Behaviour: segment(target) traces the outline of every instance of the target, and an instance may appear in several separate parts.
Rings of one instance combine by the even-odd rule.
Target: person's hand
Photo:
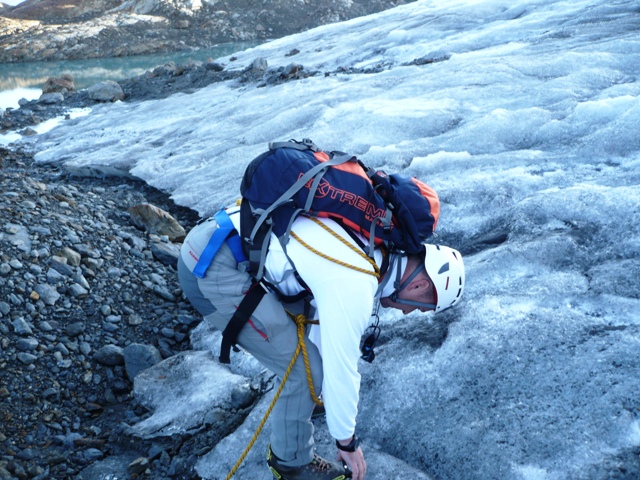
[[[349,452],[343,451],[338,449],[338,460],[345,462],[351,471],[353,480],[364,480],[366,471],[366,464],[362,450],[359,446],[355,452]]]

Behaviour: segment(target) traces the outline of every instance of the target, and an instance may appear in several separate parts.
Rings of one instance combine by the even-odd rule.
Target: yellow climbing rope
[[[353,270],[372,275],[377,278],[380,278],[380,269],[373,259],[368,256],[359,248],[355,246],[316,218],[310,217],[308,218],[313,221],[340,241],[350,249],[366,260],[373,268],[374,272],[347,263],[334,258],[312,247],[304,241],[291,230],[290,235],[306,248],[321,257],[340,265],[344,266]]]
[[[322,405],[322,402],[316,394],[313,384],[306,346],[304,339],[305,333],[305,324],[314,322],[306,320],[305,315],[294,315],[288,312],[286,313],[294,320],[297,326],[298,345],[291,361],[281,380],[280,385],[274,396],[274,397],[251,440],[238,460],[226,478],[228,480],[234,475],[255,443],[263,428],[281,393],[299,355],[302,351],[310,391],[312,398],[317,405]]]

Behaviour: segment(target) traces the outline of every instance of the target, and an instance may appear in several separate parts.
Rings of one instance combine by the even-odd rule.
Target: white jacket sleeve
[[[323,361],[324,378],[322,392],[322,399],[326,406],[328,427],[332,436],[340,440],[349,438],[354,434],[359,398],[360,376],[357,369],[360,356],[360,340],[370,321],[378,281],[374,276],[354,270],[317,255],[292,238],[287,247],[287,251],[298,272],[313,293],[318,312],[320,337],[319,346]],[[371,265],[357,253],[351,250],[330,234],[306,219],[302,222],[296,221],[293,231],[313,247],[336,259],[369,271],[373,271]],[[329,220],[322,220],[326,224],[336,226]],[[338,226],[336,231],[344,233]]]

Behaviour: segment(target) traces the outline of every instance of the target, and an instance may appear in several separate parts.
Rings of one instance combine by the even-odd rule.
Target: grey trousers
[[[313,427],[311,416],[315,405],[310,393],[304,362],[301,353],[286,382],[280,397],[270,415],[271,429],[271,447],[274,454],[288,466],[299,466],[309,464],[313,458]],[[225,243],[216,255],[204,278],[195,277],[180,258],[178,264],[178,273],[181,286],[186,296],[200,313],[217,328],[223,331],[251,283],[251,278],[247,273],[239,271],[231,250]],[[298,343],[297,328],[274,293],[267,293],[238,337],[238,344],[281,379],[290,363]],[[323,377],[322,370],[322,359],[316,346],[306,338],[306,343],[316,395],[320,395]]]

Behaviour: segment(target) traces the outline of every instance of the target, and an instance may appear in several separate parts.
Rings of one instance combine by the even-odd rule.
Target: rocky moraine
[[[122,422],[133,422],[146,411],[131,398],[132,378],[141,370],[189,347],[189,331],[200,319],[182,298],[173,267],[181,229],[174,224],[166,231],[156,220],[144,227],[149,218],[146,211],[171,212],[174,219],[187,228],[197,220],[191,211],[174,206],[166,196],[135,180],[71,178],[55,167],[35,165],[29,154],[0,148],[0,374],[0,479],[76,478],[86,466],[123,448],[148,458],[145,448],[117,447],[127,441],[117,430]],[[151,209],[149,203],[163,210]]]

